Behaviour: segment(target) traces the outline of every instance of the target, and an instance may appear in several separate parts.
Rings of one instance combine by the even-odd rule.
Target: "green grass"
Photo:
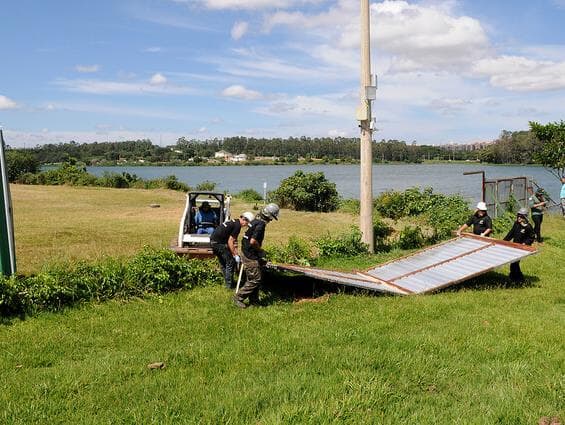
[[[544,223],[546,241],[539,254],[521,262],[530,284],[515,288],[506,280],[507,268],[438,294],[407,297],[377,296],[347,291],[304,302],[264,293],[261,307],[241,311],[231,305],[229,292],[219,287],[202,288],[142,300],[89,304],[57,314],[47,313],[23,320],[13,319],[0,327],[0,423],[66,423],[70,424],[139,423],[273,424],[277,423],[492,424],[533,424],[543,416],[565,418],[564,381],[564,278],[565,220],[549,216]],[[325,267],[365,268],[400,252],[347,260],[326,260]],[[314,216],[301,217],[285,211],[280,223],[267,228],[267,239],[306,219],[316,222]],[[167,364],[164,370],[149,370],[146,365],[159,360]],[[118,246],[120,238],[135,246],[130,236],[114,236],[112,247]],[[291,289],[298,284],[291,279],[285,283]],[[109,216],[114,217],[115,207],[107,207]],[[110,200],[122,191],[106,193]],[[66,187],[62,192],[71,199],[73,195]],[[155,234],[150,222],[145,233]],[[101,221],[105,212],[95,216]],[[119,207],[128,209],[128,201]]]

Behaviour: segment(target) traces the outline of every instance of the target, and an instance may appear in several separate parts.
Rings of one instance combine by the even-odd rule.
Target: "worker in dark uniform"
[[[535,234],[534,230],[527,219],[528,215],[528,210],[522,207],[517,214],[517,218],[512,227],[504,239],[506,241],[512,241],[519,244],[532,245],[535,239]],[[524,276],[521,271],[519,261],[510,264],[510,274],[509,276],[512,281],[516,283],[520,283],[524,282]]]
[[[544,198],[542,189],[538,188],[534,194],[533,187],[529,186],[528,189],[529,195],[528,200],[528,204],[530,208],[531,212],[531,217],[534,224],[533,228],[536,235],[537,242],[540,243],[542,242],[541,231],[541,226],[543,218],[544,209],[547,203]]]
[[[479,202],[473,215],[470,216],[467,222],[460,227],[457,231],[457,236],[460,236],[462,232],[466,229],[471,226],[473,227],[473,234],[483,236],[489,236],[492,232],[492,221],[487,212],[487,207],[485,202]]]
[[[240,308],[246,308],[248,305],[243,302],[248,298],[251,305],[258,300],[258,292],[262,277],[263,272],[262,268],[266,264],[265,255],[262,245],[264,238],[266,226],[273,219],[278,220],[280,210],[278,205],[272,203],[265,206],[257,217],[250,223],[246,232],[242,239],[242,259],[243,265],[246,275],[246,280],[244,284],[234,296],[234,304]]]
[[[225,281],[225,288],[231,288],[235,287],[232,278],[236,265],[240,263],[240,258],[237,251],[236,244],[242,226],[248,226],[250,222],[254,219],[255,215],[250,212],[245,212],[237,219],[228,220],[216,228],[210,237],[211,246],[213,252],[219,260]]]

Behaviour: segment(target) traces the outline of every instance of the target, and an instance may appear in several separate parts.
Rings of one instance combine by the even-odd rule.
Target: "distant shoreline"
[[[360,162],[356,160],[332,160],[328,161],[316,160],[317,161],[291,162],[266,161],[226,162],[204,162],[198,163],[188,162],[184,163],[174,162],[153,162],[141,163],[137,162],[109,163],[105,163],[87,164],[88,167],[167,167],[205,167],[228,166],[240,167],[275,166],[306,166],[329,165],[359,165]],[[543,167],[539,164],[507,163],[503,164],[466,160],[424,160],[420,162],[388,161],[375,161],[372,165],[444,165],[455,164],[459,165],[504,166],[516,166]],[[61,165],[61,163],[49,163],[41,165],[44,167],[56,167]]]

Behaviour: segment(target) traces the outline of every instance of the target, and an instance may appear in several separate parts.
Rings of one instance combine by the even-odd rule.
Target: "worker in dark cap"
[[[241,228],[248,225],[256,216],[250,212],[245,212],[237,219],[227,220],[216,228],[210,237],[211,246],[213,252],[219,261],[225,281],[225,288],[234,288],[233,279],[233,272],[240,261],[236,244]]]
[[[238,290],[234,296],[234,304],[240,308],[245,308],[249,306],[244,301],[248,299],[250,305],[258,301],[258,293],[263,273],[263,268],[266,263],[265,252],[262,247],[266,226],[272,220],[278,220],[280,210],[277,204],[270,203],[264,207],[255,219],[249,224],[246,232],[242,239],[242,253],[241,257],[246,276],[246,280],[243,286]]]
[[[528,205],[530,208],[532,220],[534,224],[533,228],[537,238],[538,243],[542,243],[541,230],[541,226],[543,218],[544,209],[547,203],[545,200],[543,190],[539,187],[534,193],[533,187],[529,185],[528,189],[529,195],[528,201]]]
[[[528,221],[528,211],[526,208],[522,208],[518,211],[516,220],[508,233],[503,240],[508,241],[512,241],[519,244],[532,245],[535,239],[535,234],[534,230]],[[524,276],[521,271],[519,261],[510,264],[510,274],[509,276],[512,281],[516,283],[520,283],[524,282]]]

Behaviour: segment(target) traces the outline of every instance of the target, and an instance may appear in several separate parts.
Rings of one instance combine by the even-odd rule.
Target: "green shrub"
[[[153,292],[157,293],[171,291],[183,288],[190,289],[197,285],[204,286],[211,283],[217,283],[221,277],[217,271],[206,262],[194,259],[188,260],[178,256],[170,250],[163,249],[161,250],[145,247],[142,251],[135,256],[128,264],[125,279],[129,286],[136,286],[140,288],[142,292],[147,293]]]
[[[362,235],[358,227],[352,226],[349,232],[334,236],[328,234],[316,240],[315,243],[319,251],[320,257],[351,256],[368,253],[368,248],[367,244],[363,243],[361,239]]]
[[[215,182],[209,181],[208,182],[207,180],[200,183],[196,186],[196,190],[201,191],[213,191],[215,190],[217,185]]]
[[[294,235],[289,238],[287,245],[281,245],[269,247],[266,251],[268,255],[269,260],[277,263],[294,264],[309,266],[312,259],[311,250],[309,243]]]
[[[239,199],[248,202],[255,202],[262,201],[263,197],[260,193],[253,189],[249,188],[243,190],[237,194],[235,196]]]
[[[27,173],[34,174],[39,170],[39,162],[30,152],[22,152],[8,149],[6,152],[6,164],[8,180],[10,182],[15,182],[23,175]]]
[[[516,219],[516,214],[507,210],[504,214],[494,219],[493,220],[493,231],[494,233],[503,237],[507,234],[512,227]]]
[[[419,248],[425,245],[425,239],[419,227],[413,227],[408,225],[402,229],[399,235],[398,246],[401,249],[410,249]]]
[[[429,241],[434,242],[450,237],[452,232],[468,219],[470,212],[467,202],[459,195],[453,195],[435,194],[431,188],[427,188],[421,191],[417,188],[410,188],[403,192],[391,191],[382,193],[376,200],[375,204],[375,208],[382,216],[394,219],[410,216],[424,215],[427,221],[434,230],[434,234]]]
[[[373,227],[374,249],[376,252],[381,251],[388,251],[389,247],[387,243],[387,239],[392,233],[393,229],[389,226],[377,216],[373,216]]]
[[[24,305],[22,301],[22,297],[20,293],[21,289],[21,284],[16,276],[7,277],[0,273],[0,317],[6,317],[20,314],[24,312]]]
[[[312,211],[327,212],[334,211],[338,208],[340,199],[335,184],[327,180],[322,172],[308,173],[298,170],[294,175],[282,180],[280,186],[272,194],[274,202],[277,202],[281,207],[285,207],[300,211]]]
[[[0,315],[7,316],[18,314],[33,314],[40,311],[56,311],[81,302],[101,301],[113,298],[127,298],[152,293],[156,294],[176,290],[221,283],[223,279],[218,270],[214,261],[187,260],[166,249],[159,250],[147,247],[127,262],[111,258],[95,263],[84,262],[52,264],[37,274],[29,277],[10,278],[0,277]]]
[[[18,178],[16,182],[26,184],[54,185],[93,186],[98,186],[116,188],[132,188],[155,189],[160,188],[186,192],[193,189],[184,183],[179,181],[176,176],[172,175],[158,179],[144,180],[136,176],[125,172],[121,173],[104,173],[102,177],[97,177],[87,172],[84,165],[80,165],[73,161],[63,163],[60,167],[35,174],[31,173],[23,173]],[[209,182],[203,182],[200,190],[214,190],[215,183]]]
[[[135,174],[133,175],[126,172],[119,173],[111,172],[105,172],[102,176],[98,178],[98,183],[100,186],[114,188],[128,188],[132,187],[139,179]]]
[[[434,242],[449,238],[456,229],[467,220],[471,212],[466,201],[458,195],[447,196],[442,195],[441,201],[442,202],[426,213],[427,220],[434,230],[435,236],[429,241]]]

